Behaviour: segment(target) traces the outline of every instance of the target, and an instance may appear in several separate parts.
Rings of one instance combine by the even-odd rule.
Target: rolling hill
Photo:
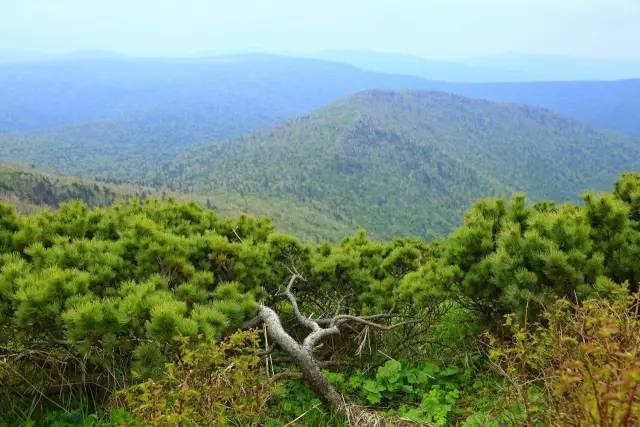
[[[592,126],[606,128],[640,136],[640,81],[471,84],[437,82],[414,77],[361,70],[348,65],[318,60],[256,54],[190,59],[133,58],[114,55],[72,56],[53,60],[0,66],[0,160],[30,165],[72,175],[157,185],[153,180],[157,170],[185,150],[200,146],[210,141],[232,138],[303,115],[345,96],[367,89],[434,89],[472,97],[542,106],[585,122]]]
[[[144,182],[149,168],[156,168],[164,159],[172,158],[185,147],[194,147],[207,141],[237,136],[311,111],[348,94],[370,88],[427,88],[429,83],[419,78],[364,71],[351,66],[323,61],[256,54],[194,59],[133,58],[114,56],[61,58],[57,60],[0,66],[0,160],[32,165],[62,173],[110,179],[133,179]]]
[[[336,220],[309,206],[276,197],[268,198],[232,193],[216,190],[209,193],[206,197],[174,193],[128,184],[115,184],[68,176],[63,176],[27,167],[12,164],[0,163],[0,200],[10,203],[21,213],[31,213],[46,209],[56,209],[61,203],[73,200],[81,200],[91,207],[108,206],[115,202],[135,198],[139,199],[171,197],[194,200],[226,217],[235,217],[242,214],[270,217],[277,229],[297,236],[306,241],[337,240],[353,232],[357,227]]]
[[[483,58],[445,62],[426,59],[409,55],[374,52],[352,51],[330,51],[316,54],[318,58],[354,65],[367,70],[397,74],[413,75],[431,81],[430,89],[476,98],[533,105],[554,110],[596,127],[606,128],[640,137],[640,60],[584,59],[553,55],[532,55],[512,53]]]
[[[415,92],[366,91],[339,101],[310,115],[242,138],[213,143],[179,158],[169,167],[160,172],[158,180],[173,184],[174,188],[203,194],[222,189],[226,191],[245,194],[289,198],[317,208],[339,220],[363,226],[379,237],[399,235],[420,235],[432,238],[441,236],[455,226],[462,213],[475,198],[524,190],[534,199],[569,200],[584,188],[607,189],[622,170],[640,169],[640,142],[619,134],[597,130],[544,109],[472,99],[436,92]]]
[[[106,183],[72,177],[67,177],[41,171],[27,167],[4,163],[0,163],[0,199],[8,202],[15,206],[19,212],[28,213],[49,208],[56,208],[62,203],[72,200],[82,200],[90,207],[108,206],[118,200],[125,200],[131,198],[144,199],[151,196],[160,195],[155,190],[131,185]]]
[[[144,120],[150,117],[157,121],[184,122],[186,130],[195,122],[213,137],[228,137],[310,111],[338,98],[362,90],[374,88],[400,89],[426,88],[429,83],[421,78],[366,71],[349,65],[326,61],[261,54],[243,54],[190,59],[170,58],[141,58],[121,56],[73,56],[41,62],[0,65],[0,133],[31,131],[109,120],[131,119]]]
[[[638,169],[637,143],[628,137],[582,125],[564,116],[582,119],[588,125],[640,135],[640,80],[601,82],[502,83],[474,84],[436,82],[408,76],[377,73],[326,61],[267,55],[222,56],[196,59],[132,58],[108,55],[82,57],[0,66],[0,160],[28,165],[64,174],[146,185],[212,198],[217,209],[233,214],[241,211],[272,216],[280,229],[313,239],[338,237],[361,224],[381,238],[396,234],[416,234],[436,238],[451,229],[468,203],[478,197],[524,190],[536,198],[569,199],[584,187],[607,188],[620,169]],[[501,104],[434,93],[369,91],[343,99],[302,118],[296,119],[351,93],[370,88],[394,89],[435,89],[486,99],[542,105],[566,116],[532,107]]]

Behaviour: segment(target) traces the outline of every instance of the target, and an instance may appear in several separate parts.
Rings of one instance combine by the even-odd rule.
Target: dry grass
[[[386,417],[377,412],[366,407],[354,405],[347,405],[346,410],[349,427],[387,427],[391,426],[396,427],[414,427],[419,425],[411,421],[397,418],[392,418]]]

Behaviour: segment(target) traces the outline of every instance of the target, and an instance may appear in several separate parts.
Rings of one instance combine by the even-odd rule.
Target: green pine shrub
[[[640,190],[640,180],[637,174],[625,174],[618,182],[614,193],[597,194],[585,193],[582,205],[543,203],[529,206],[522,195],[515,195],[508,201],[504,199],[488,199],[478,202],[466,215],[463,225],[437,247],[436,253],[420,269],[405,276],[395,292],[398,297],[412,298],[415,304],[424,304],[430,300],[445,296],[457,300],[460,304],[481,314],[492,327],[499,328],[504,315],[515,313],[521,320],[526,306],[530,317],[536,318],[558,298],[586,298],[606,295],[620,283],[628,281],[634,289],[640,282],[640,237],[636,215],[636,195]]]

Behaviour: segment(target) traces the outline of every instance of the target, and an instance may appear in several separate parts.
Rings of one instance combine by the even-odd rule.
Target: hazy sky
[[[0,50],[67,51],[94,49],[111,50],[134,54],[181,55],[224,50],[253,50],[307,52],[329,49],[361,49],[410,53],[430,57],[471,57],[507,52],[566,54],[584,57],[640,58],[640,0],[287,0],[0,0]]]

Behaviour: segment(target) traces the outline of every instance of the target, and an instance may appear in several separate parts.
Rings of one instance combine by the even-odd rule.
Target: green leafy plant
[[[451,414],[457,412],[456,407],[462,391],[455,389],[445,391],[441,390],[437,385],[428,392],[424,394],[418,407],[408,409],[400,408],[400,415],[414,421],[422,423],[429,423],[438,426],[443,426],[448,424]]]
[[[348,377],[341,374],[333,374],[329,376],[339,388],[346,392],[358,395],[370,405],[380,405],[395,408],[394,413],[400,417],[423,423],[434,423],[438,425],[445,425],[452,415],[460,412],[457,403],[465,383],[469,381],[470,372],[454,367],[442,368],[432,363],[425,363],[418,365],[413,365],[393,360],[389,360],[377,369],[374,378],[369,378],[361,372],[355,373]]]

